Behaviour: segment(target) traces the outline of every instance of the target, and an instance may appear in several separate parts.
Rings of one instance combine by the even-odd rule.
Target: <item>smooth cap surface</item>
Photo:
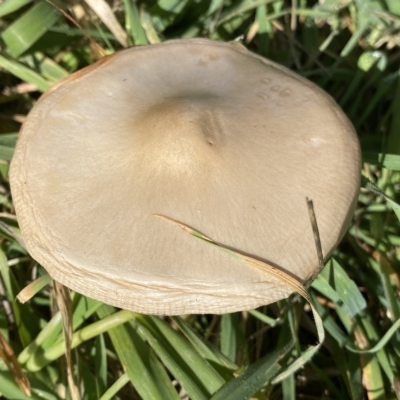
[[[249,268],[246,264],[154,215],[161,214],[190,226],[220,243],[273,264],[301,279],[307,279],[319,267],[305,197],[313,200],[324,253],[328,255],[344,234],[352,214],[359,189],[360,153],[358,141],[352,126],[333,100],[313,84],[281,66],[260,57],[235,44],[193,39],[172,41],[156,45],[132,48],[115,54],[68,78],[43,97],[32,110],[20,134],[10,173],[12,192],[19,222],[28,250],[53,278],[74,290],[115,306],[151,314],[222,313],[252,308],[287,297],[290,291],[275,278]]]

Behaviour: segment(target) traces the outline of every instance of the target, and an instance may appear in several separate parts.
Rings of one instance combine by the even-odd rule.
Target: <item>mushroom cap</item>
[[[251,268],[242,261],[155,216],[161,214],[190,226],[226,246],[274,265],[302,280],[309,278],[319,267],[306,200],[313,199],[324,255],[329,255],[343,236],[354,209],[360,182],[360,148],[353,127],[334,101],[314,84],[277,64],[254,54],[237,44],[191,39],[173,41],[121,51],[67,78],[38,101],[21,130],[10,172],[11,189],[22,234],[31,255],[59,282],[80,293],[119,307],[149,314],[222,313],[254,308],[286,297],[292,292],[275,277]]]

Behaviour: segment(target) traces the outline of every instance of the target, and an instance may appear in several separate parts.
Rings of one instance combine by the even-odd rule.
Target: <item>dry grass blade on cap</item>
[[[238,258],[246,263],[247,266],[258,270],[278,278],[282,285],[286,286],[300,295],[309,303],[313,314],[316,326],[318,338],[318,345],[310,347],[295,361],[288,368],[273,379],[272,383],[277,383],[282,381],[295,372],[311,359],[313,355],[317,352],[323,342],[325,337],[325,333],[322,320],[315,307],[311,298],[301,282],[284,271],[277,268],[265,262],[253,258],[231,249],[224,245],[219,243],[190,227],[180,222],[166,216],[155,214],[154,216],[163,219],[176,225],[191,235],[208,243],[216,247],[234,257]],[[312,201],[307,199],[307,204],[309,208],[310,215],[313,215],[311,222],[313,226],[314,236],[317,246],[318,255],[322,255],[321,246],[319,241],[318,228],[316,222]],[[321,258],[318,259],[321,263]]]
[[[0,330],[0,357],[5,363],[21,390],[25,395],[30,396],[31,392],[30,384],[28,379],[22,370],[18,362],[13,350],[4,337]]]

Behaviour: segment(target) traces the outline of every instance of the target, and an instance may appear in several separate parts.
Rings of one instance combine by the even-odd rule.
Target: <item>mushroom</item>
[[[248,51],[242,45],[199,39],[190,39],[128,49],[117,53],[67,78],[40,99],[30,113],[21,131],[10,171],[11,188],[22,234],[31,255],[58,281],[77,292],[119,307],[149,314],[223,313],[254,308],[287,297],[291,291],[275,277],[250,268],[240,260],[203,241],[197,239],[155,215],[163,215],[187,225],[230,248],[274,265],[300,280],[308,279],[319,267],[305,198],[313,199],[324,255],[329,255],[343,236],[354,210],[360,180],[360,148],[353,127],[332,98],[312,83],[283,67]]]

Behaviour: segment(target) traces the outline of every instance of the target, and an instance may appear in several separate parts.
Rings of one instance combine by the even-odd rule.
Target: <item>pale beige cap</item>
[[[273,264],[301,279],[309,278],[319,267],[305,197],[313,200],[324,253],[328,256],[341,239],[349,223],[359,190],[360,168],[360,148],[354,129],[336,103],[318,87],[285,68],[258,56],[235,44],[192,39],[134,48],[119,52],[68,78],[43,97],[32,110],[20,134],[10,173],[12,192],[20,227],[29,252],[58,281],[78,292],[118,307],[151,314],[222,313],[254,308],[287,297],[291,291],[273,277],[250,268],[245,263],[183,231],[171,223],[153,216],[160,213],[190,226],[224,245]]]

